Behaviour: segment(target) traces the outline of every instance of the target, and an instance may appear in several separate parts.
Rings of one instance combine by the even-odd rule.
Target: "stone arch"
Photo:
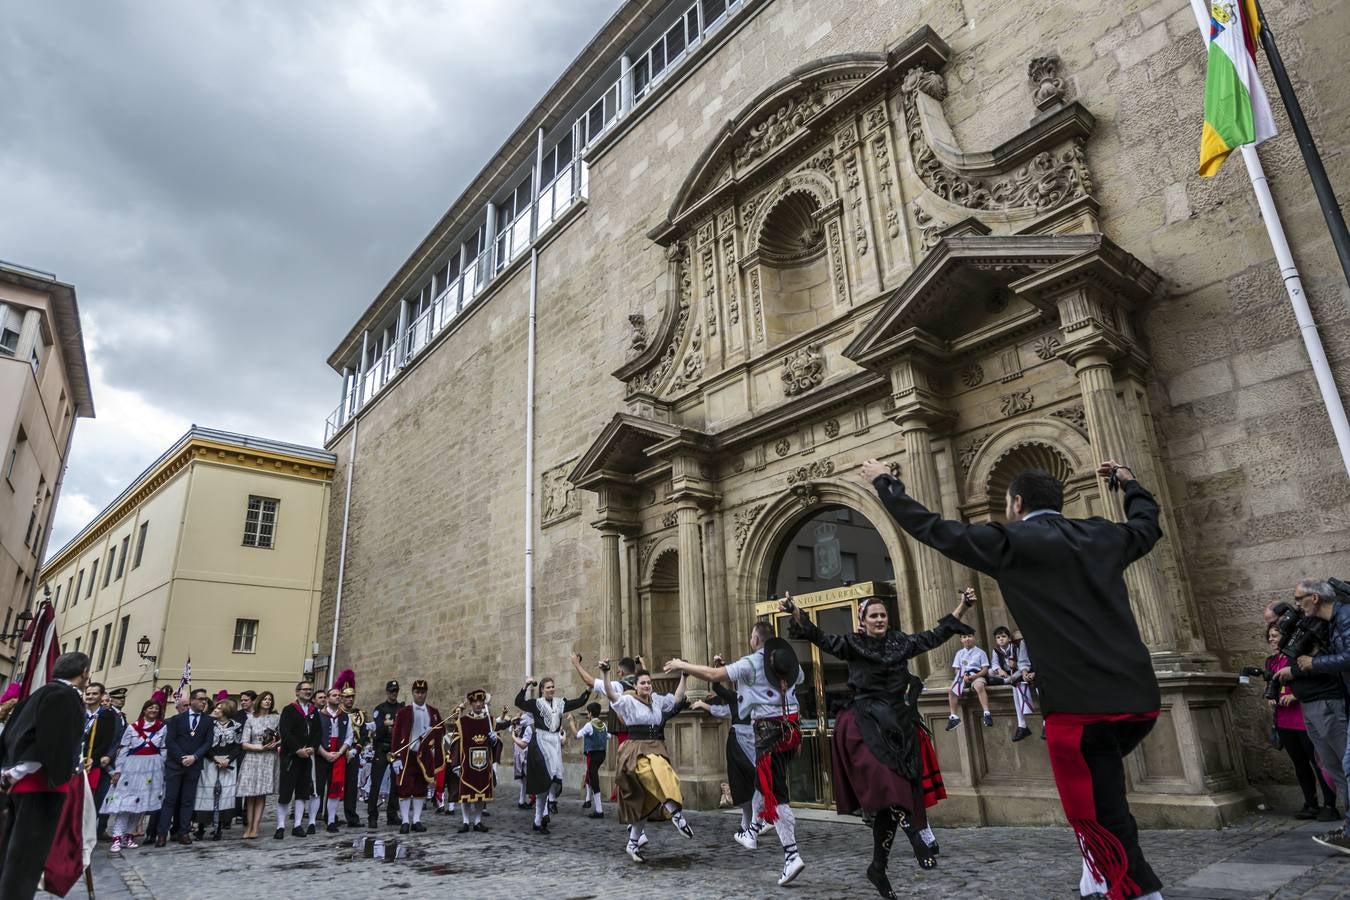
[[[971,462],[963,487],[963,496],[967,503],[966,512],[976,518],[1002,508],[1002,494],[991,494],[991,487],[998,489],[996,482],[1005,477],[1005,471],[1019,461],[1025,462],[1022,468],[1050,466],[1052,472],[1071,484],[1091,474],[1093,466],[1092,449],[1086,437],[1068,422],[1054,417],[1045,417],[1006,425],[986,435]]]
[[[815,169],[804,169],[783,178],[764,195],[746,228],[746,232],[751,250],[761,248],[763,241],[765,224],[772,213],[793,196],[805,196],[815,203],[817,213],[830,207],[838,199],[837,186],[829,176]]]
[[[681,655],[680,626],[681,620],[679,578],[679,556],[675,539],[665,538],[652,552],[639,587],[641,631],[636,637],[640,646],[646,649],[650,659],[673,658],[662,654]]]
[[[829,479],[796,486],[808,488],[802,491],[783,491],[771,500],[752,524],[742,549],[731,591],[730,622],[736,638],[745,634],[754,620],[754,604],[766,598],[772,584],[772,572],[775,554],[780,544],[799,523],[824,507],[838,505],[848,507],[866,517],[876,528],[887,548],[895,570],[901,626],[910,631],[919,620],[919,600],[911,556],[902,533],[873,491],[858,483],[837,479]]]

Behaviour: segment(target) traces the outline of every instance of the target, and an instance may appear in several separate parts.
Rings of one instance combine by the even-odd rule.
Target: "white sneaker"
[[[785,860],[783,870],[778,881],[778,886],[785,886],[797,877],[805,868],[805,864],[800,855],[795,853]]]
[[[114,837],[108,852],[111,854],[121,853],[122,847],[121,837]]]
[[[752,830],[738,830],[734,836],[736,842],[746,849],[751,850],[756,850],[758,846],[758,835],[756,831]]]
[[[626,844],[626,852],[632,860],[638,863],[646,862],[641,853],[640,843],[630,840]]]
[[[638,837],[637,844],[638,848],[645,847],[649,843],[649,839],[645,831]]]
[[[693,838],[693,832],[692,828],[687,822],[682,813],[678,811],[673,814],[671,819],[672,823],[686,838]]]
[[[757,836],[762,835],[765,831],[770,830],[773,826],[769,823],[761,819],[752,821],[751,828]]]

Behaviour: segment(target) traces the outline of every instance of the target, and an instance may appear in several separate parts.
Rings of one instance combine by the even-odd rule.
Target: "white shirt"
[[[798,712],[798,705],[795,693],[795,686],[801,684],[804,679],[804,673],[799,666],[797,678],[793,686],[788,689],[785,710],[783,698],[776,685],[770,685],[764,671],[764,659],[762,651],[757,650],[726,666],[727,677],[735,683],[739,700],[738,705],[742,715],[748,714],[752,720],[775,717]]]
[[[639,699],[634,692],[622,696],[616,700],[611,701],[611,708],[621,714],[628,725],[661,726],[666,714],[674,710],[676,703],[673,694],[652,694],[650,706]]]
[[[431,728],[428,707],[424,705],[420,706],[414,703],[411,707],[412,711],[412,724],[411,729],[412,749],[416,750],[420,748],[420,738]]]
[[[976,672],[989,666],[989,660],[984,650],[978,647],[963,648],[955,654],[952,667],[958,675]]]
[[[1061,512],[1051,509],[1045,508],[1043,509],[1039,509],[1026,514],[1022,517],[1022,521],[1027,521],[1040,516],[1049,515],[1062,516]]]
[[[606,691],[606,685],[603,677],[596,677],[593,681],[592,688],[595,693],[607,696]],[[608,682],[615,695],[621,695],[630,690],[630,688],[622,682],[617,680]]]

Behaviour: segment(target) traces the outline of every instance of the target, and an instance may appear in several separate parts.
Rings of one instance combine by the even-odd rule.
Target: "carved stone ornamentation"
[[[1087,433],[1087,427],[1085,411],[1082,405],[1075,405],[1051,412],[1050,415],[1054,417],[1060,418],[1072,425],[1078,431],[1086,435]]]
[[[638,548],[639,568],[644,570],[652,552],[660,540],[656,538],[649,538],[639,542]]]
[[[822,478],[828,477],[834,474],[835,468],[834,463],[830,460],[817,460],[805,466],[800,466],[790,472],[788,476],[788,484],[792,485]]]
[[[1061,104],[1065,93],[1065,86],[1059,72],[1060,59],[1054,55],[1033,58],[1028,67],[1028,78],[1033,87],[1033,101],[1037,109],[1046,110]]]
[[[737,287],[737,258],[735,234],[726,234],[723,239],[723,256],[726,279],[726,299],[728,319],[731,325],[737,325],[740,320],[740,302]]]
[[[802,166],[803,169],[815,169],[832,175],[834,167],[834,151],[833,147],[827,145],[825,148],[810,158]]]
[[[807,344],[784,357],[781,378],[784,384],[784,394],[789,397],[799,395],[821,384],[824,379],[824,358],[820,344]]]
[[[1023,389],[999,396],[1002,414],[1007,418],[1030,410],[1035,402],[1030,389]]]
[[[814,485],[809,482],[801,482],[790,487],[789,492],[803,507],[809,507],[817,504],[821,501]]]
[[[751,270],[750,279],[753,320],[755,337],[762,340],[764,336],[763,327],[761,282],[759,269],[757,267]]]
[[[629,314],[628,319],[630,327],[630,336],[629,357],[636,356],[645,351],[647,347],[648,337],[645,325],[645,317],[641,314]]]
[[[801,130],[807,121],[822,111],[842,94],[842,90],[817,89],[798,97],[792,97],[774,111],[762,122],[750,129],[749,136],[733,153],[735,162],[738,166],[744,166],[769,153]]]
[[[838,221],[831,221],[828,227],[831,256],[832,271],[837,301],[841,303],[848,303],[848,290],[840,230]]]
[[[915,224],[920,230],[920,250],[925,251],[931,250],[940,239],[940,232],[945,226],[939,222],[915,200],[911,202],[910,206]]]
[[[832,418],[825,421],[823,427],[825,435],[829,439],[834,439],[840,434],[840,424],[837,419]]]
[[[1040,152],[1007,177],[965,177],[947,167],[927,143],[915,94],[921,93],[940,101],[945,95],[945,87],[940,74],[916,67],[907,74],[902,86],[905,124],[915,171],[928,189],[945,200],[972,210],[998,211],[1028,209],[1042,212],[1089,193],[1091,188],[1082,138],[1074,138],[1066,149]]]
[[[751,507],[738,511],[734,515],[734,533],[737,555],[738,559],[748,538],[754,522],[765,508],[767,504],[758,504]]]
[[[675,325],[671,338],[658,362],[633,377],[627,384],[627,391],[630,395],[638,392],[657,393],[675,366],[675,356],[685,337],[693,298],[692,274],[690,270],[688,246],[683,242],[677,242],[668,252],[668,259],[678,267],[678,296]]]
[[[733,468],[734,472],[739,473],[743,472],[746,467],[746,460],[744,456],[740,456],[738,455],[733,463]]]
[[[701,352],[702,338],[702,326],[696,326],[691,337],[689,346],[685,356],[681,371],[672,382],[671,387],[672,391],[679,391],[689,385],[697,382],[701,377],[703,369],[703,357]]]
[[[1044,335],[1036,339],[1033,345],[1033,350],[1036,356],[1043,361],[1047,361],[1054,358],[1061,345],[1060,339],[1052,335]]]
[[[844,150],[842,157],[845,177],[845,188],[852,198],[849,203],[854,220],[854,237],[856,251],[859,257],[865,256],[869,249],[869,245],[862,207],[862,191],[857,158],[852,149]]]
[[[979,451],[989,439],[990,435],[986,434],[972,439],[960,448],[958,455],[958,460],[963,476],[968,474]]]
[[[707,325],[707,332],[710,337],[716,336],[717,330],[717,306],[715,292],[716,286],[713,248],[709,245],[701,253],[704,290],[704,302],[706,307]]]
[[[542,473],[542,489],[541,493],[542,519],[541,527],[547,527],[575,516],[581,512],[578,493],[567,477],[575,461],[569,460]]]
[[[961,377],[963,384],[968,388],[973,388],[978,386],[983,383],[985,376],[983,367],[977,363],[971,363],[962,370]]]
[[[785,457],[790,451],[791,447],[791,441],[785,437],[778,440],[774,446],[774,450],[778,457]]]
[[[676,526],[678,519],[676,511],[672,510],[663,514],[661,521],[662,528],[671,528]]]

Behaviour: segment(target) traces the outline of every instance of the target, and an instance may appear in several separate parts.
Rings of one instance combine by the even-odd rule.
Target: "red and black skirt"
[[[910,779],[883,763],[866,745],[853,708],[847,708],[840,712],[836,719],[832,742],[831,764],[836,808],[841,815],[862,812],[873,813],[893,807],[900,807],[909,812],[919,828],[927,824],[925,809],[947,797],[936,754],[927,732],[922,728],[916,728],[921,771],[919,779]]]

